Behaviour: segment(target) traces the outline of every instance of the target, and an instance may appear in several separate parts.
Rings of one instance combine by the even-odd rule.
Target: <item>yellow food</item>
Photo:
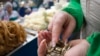
[[[0,56],[5,56],[6,55],[13,50],[22,44],[26,41],[26,33],[22,26],[21,27],[18,23],[12,22],[0,21]]]

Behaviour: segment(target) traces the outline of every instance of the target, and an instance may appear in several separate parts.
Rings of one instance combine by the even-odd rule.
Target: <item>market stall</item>
[[[65,4],[64,5],[65,2],[64,1],[60,1],[60,2],[57,3],[57,1],[54,6],[53,5],[50,9],[40,8],[39,7],[38,11],[34,11],[36,12],[33,11],[31,14],[27,15],[23,16],[25,17],[20,17],[20,18],[14,21],[15,22],[19,23],[24,29],[26,33],[26,41],[25,41],[19,46],[17,47],[19,48],[16,48],[8,54],[6,55],[9,56],[31,56],[32,55],[37,56],[37,47],[38,49],[37,44],[38,31],[47,29],[48,25],[51,21],[55,13],[56,13],[61,10],[62,6],[63,8]],[[67,1],[66,4],[68,4]]]

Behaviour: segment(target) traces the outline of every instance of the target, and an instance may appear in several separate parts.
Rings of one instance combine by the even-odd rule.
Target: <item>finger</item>
[[[42,40],[38,49],[38,56],[45,56],[47,47],[46,40],[44,40],[46,39]]]
[[[52,37],[51,36],[51,32],[49,32],[46,30],[44,31],[40,31],[38,35],[38,46],[39,46],[41,41],[44,39],[48,40],[46,41],[48,45],[49,41],[50,42]]]
[[[55,14],[50,22],[48,26],[48,29],[51,33],[52,31],[53,23],[55,22],[57,14]]]
[[[38,35],[38,47],[43,39],[44,39],[42,33],[41,35],[42,31],[40,31]]]
[[[54,20],[52,19],[53,20],[49,23],[48,28],[49,31],[52,31],[53,23]]]
[[[52,35],[52,44],[54,48],[56,44],[58,42],[59,38],[62,28],[58,26],[60,25],[56,24],[53,24],[56,26],[53,26]],[[59,28],[58,29],[58,27],[59,27]]]
[[[62,36],[64,42],[66,42],[66,41],[70,36],[74,30],[76,25],[75,19],[70,15],[68,13],[67,18],[69,19],[69,23],[65,25],[65,27],[66,25],[65,30]]]
[[[46,43],[49,44],[51,40],[52,36],[51,38],[51,33],[50,32],[46,30],[45,32],[44,30],[44,33],[46,37],[43,38],[47,40]]]
[[[59,11],[61,12],[57,12],[53,17],[48,26],[48,30],[52,32],[53,24],[58,18],[56,18],[60,16],[57,16],[63,13],[64,12]]]
[[[63,24],[65,23],[65,19],[66,20],[64,15],[62,14],[58,14],[61,16],[57,17],[56,16],[57,20],[55,20],[54,24],[53,22],[52,35],[52,44],[54,48],[59,39],[60,33],[61,35]]]
[[[52,39],[52,35],[51,32],[47,31],[46,32],[47,37],[51,37],[49,38]]]

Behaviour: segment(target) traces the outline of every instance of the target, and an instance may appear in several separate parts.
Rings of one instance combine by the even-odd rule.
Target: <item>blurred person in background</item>
[[[25,9],[26,14],[30,14],[32,11],[33,3],[32,2],[34,1],[29,0],[31,1],[28,1],[25,5],[26,11]]]
[[[36,8],[36,4],[33,2],[35,1],[29,0],[27,4],[28,4],[28,5],[31,9],[32,10],[35,6]]]
[[[18,11],[19,7],[19,3],[18,2],[14,0],[10,0],[9,2],[11,2],[13,7],[13,11],[14,10]]]
[[[25,5],[25,1],[21,1],[23,2],[20,2],[20,6],[19,11],[18,11],[21,17],[24,17],[25,16],[25,12],[26,8],[24,7]]]
[[[21,17],[23,17],[27,14],[30,14],[32,10],[31,9],[31,8],[28,3],[27,3],[24,1],[23,0],[20,4],[19,13]]]
[[[11,20],[15,20],[19,18],[19,16],[18,12],[13,10],[13,6],[12,6],[11,2],[6,2],[5,6],[4,15],[2,16],[2,20],[7,20],[7,21]]]
[[[37,9],[38,8],[42,5],[43,1],[44,0],[33,0],[33,1],[36,5]]]
[[[54,1],[52,0],[43,0],[43,2],[41,6],[47,9],[48,9],[52,6],[54,5]]]
[[[2,7],[0,7],[0,20],[2,20],[4,13],[4,8]]]

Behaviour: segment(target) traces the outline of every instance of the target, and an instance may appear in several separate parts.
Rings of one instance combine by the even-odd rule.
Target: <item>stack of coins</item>
[[[46,56],[64,56],[65,52],[71,47],[67,44],[64,44],[62,41],[58,41],[58,42],[55,47],[48,46]]]

